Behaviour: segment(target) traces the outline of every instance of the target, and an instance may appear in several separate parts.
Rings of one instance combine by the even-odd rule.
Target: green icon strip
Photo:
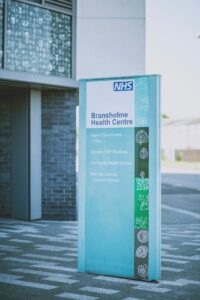
[[[149,127],[136,127],[135,130],[135,185],[134,198],[135,200],[134,205],[135,209],[134,234],[135,245],[134,254],[134,277],[137,279],[148,279],[148,261],[149,239]]]

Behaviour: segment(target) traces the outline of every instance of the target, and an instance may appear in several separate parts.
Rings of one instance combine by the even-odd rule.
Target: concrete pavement
[[[200,289],[200,221],[197,217],[200,213],[200,193],[196,186],[187,188],[184,180],[184,187],[174,186],[169,176],[164,178],[162,202],[164,206],[162,210],[162,280],[157,284],[95,275],[77,273],[77,222],[53,222],[48,221],[24,222],[13,220],[0,219],[0,299],[4,300],[11,299],[24,300],[31,299],[74,299],[78,300],[109,299],[133,300],[158,299],[166,299],[195,300],[199,299]],[[181,209],[187,212],[196,213],[197,216],[181,212]],[[165,207],[173,208],[171,210]]]

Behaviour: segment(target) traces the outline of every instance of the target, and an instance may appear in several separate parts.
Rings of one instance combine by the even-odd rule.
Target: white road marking
[[[161,249],[164,250],[178,250],[178,248],[176,248],[168,244],[165,244],[161,243]]]
[[[162,284],[176,286],[184,286],[188,284],[199,285],[200,287],[200,281],[191,280],[187,279],[179,279],[174,281],[170,281],[162,280],[160,283]]]
[[[52,277],[47,277],[42,279],[45,280],[53,282],[57,282],[67,284],[73,284],[81,281],[77,280],[71,279],[59,277],[54,277],[54,274]]]
[[[172,286],[183,286],[186,284],[184,283],[178,282],[177,280],[173,281],[161,280],[163,281],[160,281],[161,286],[162,284]]]
[[[23,286],[28,287],[42,289],[48,290],[53,289],[58,287],[56,286],[50,285],[37,283],[28,281],[19,280],[17,279],[22,277],[21,276],[17,276],[6,274],[0,273],[0,282],[3,283],[7,283],[7,284]]]
[[[192,212],[187,210],[175,208],[167,205],[165,205],[163,203],[162,208],[173,211],[174,212],[176,212],[188,215],[193,217],[197,219],[200,219],[200,214]]]
[[[38,270],[29,269],[19,268],[16,268],[11,270],[13,272],[14,272],[26,274],[30,274],[40,276],[45,276],[59,278],[67,279],[73,276],[71,275],[69,275],[58,273],[47,272]]]
[[[195,224],[191,224],[189,225],[191,229],[198,230],[200,229],[200,226],[197,224],[193,225]]]
[[[168,289],[160,287],[160,284],[158,284],[150,282],[137,281],[137,282],[134,281],[136,285],[137,286],[131,287],[134,289],[148,291],[159,293],[165,293],[170,291],[170,289]]]
[[[67,253],[63,255],[68,256],[77,257],[79,255],[76,253]]]
[[[168,233],[183,234],[193,234],[191,235],[198,234],[199,233],[199,229],[195,231],[196,230],[181,230],[181,233],[180,230],[173,230],[175,229],[172,230],[168,229],[167,231]]]
[[[99,298],[97,297],[88,296],[81,294],[65,293],[64,293],[57,295],[57,297],[70,299],[77,300],[95,300]]]
[[[190,260],[199,261],[200,259],[200,255],[187,256],[181,255],[168,254],[164,253],[162,256],[164,257],[176,259]]]
[[[181,280],[187,284],[199,285],[200,287],[200,281],[192,280],[187,279],[183,279]],[[180,280],[180,279],[179,278],[179,280]]]
[[[169,233],[163,233],[161,234],[165,237],[170,237],[171,239],[171,237],[186,238],[194,238],[194,235],[188,234],[182,234],[181,232],[178,234],[171,232],[172,233],[167,232]],[[196,237],[198,236],[196,235],[195,235]]]
[[[51,245],[35,245],[35,246],[38,250],[45,251],[49,251],[56,252],[65,251],[66,249],[66,247],[63,247]]]
[[[141,298],[140,298],[126,297],[128,298],[121,299],[124,300],[145,300]]]
[[[23,278],[23,276],[9,275],[11,274],[0,273],[0,280],[7,279],[5,280],[9,279],[16,280],[22,278]]]
[[[36,228],[22,225],[17,225],[15,226],[8,226],[11,228],[1,228],[1,231],[3,231],[11,233],[23,233],[27,232],[36,233],[38,232],[38,228],[37,230]],[[6,227],[8,227],[7,225]]]
[[[94,279],[106,281],[113,282],[122,283],[133,284],[136,282],[133,280],[125,279],[121,278],[106,276],[99,276],[92,278]]]
[[[4,245],[0,245],[0,250],[2,250],[8,252],[20,252],[23,251],[18,248],[19,247],[14,246]]]
[[[77,240],[77,236],[67,235],[64,236],[66,237],[55,237],[43,235],[31,234],[24,234],[24,236],[29,237],[37,238],[41,239],[45,239],[50,242],[53,242],[66,243],[66,239]]]
[[[119,293],[119,291],[117,290],[108,289],[95,287],[86,286],[86,287],[81,288],[78,290],[89,292],[103,294],[111,295],[112,294]]]
[[[38,264],[32,265],[32,267],[37,268],[42,268],[52,270],[60,271],[73,272],[77,272],[77,269],[73,268],[68,268],[60,266],[56,266],[53,264],[49,264],[51,263],[46,264],[40,263],[42,264]]]
[[[171,291],[170,289],[157,287],[158,286],[154,286],[148,285],[150,286],[143,286],[131,287],[134,289],[145,291],[147,291],[159,293],[165,293]]]
[[[61,226],[61,228],[68,229],[76,229],[78,227],[74,226],[66,225],[65,226]]]
[[[69,230],[69,234],[78,235],[78,230],[74,229],[73,230]]]
[[[166,258],[161,260],[164,262],[170,262],[180,264],[185,264],[189,262],[187,261],[180,260],[168,259]]]
[[[22,263],[37,264],[42,265],[40,264],[45,265],[43,264],[48,265],[49,265],[53,266],[57,264],[55,263],[43,261],[33,260],[29,259],[25,259],[13,257],[7,257],[5,258],[4,259],[4,260],[13,261]]]
[[[200,243],[190,242],[183,242],[182,245],[187,245],[196,246],[200,246]]]
[[[77,252],[78,248],[77,250],[77,246],[76,248],[74,247],[66,247],[65,249],[69,251],[72,251]]]
[[[31,225],[23,225],[19,224],[14,227],[16,228],[23,231],[24,232],[34,233],[38,233],[40,231],[38,229]]]
[[[164,267],[162,267],[161,270],[164,271],[175,272],[180,273],[178,272],[182,272],[185,270],[178,268]]]
[[[10,235],[4,232],[0,232],[0,238],[9,238],[10,236]]]
[[[76,259],[70,258],[66,258],[54,256],[43,255],[31,254],[24,254],[23,256],[27,257],[38,258],[50,260],[54,260],[68,262],[66,261],[71,262],[75,260]]]
[[[10,239],[10,242],[23,243],[21,244],[25,243],[24,244],[32,243],[34,242],[29,240],[15,239]]]

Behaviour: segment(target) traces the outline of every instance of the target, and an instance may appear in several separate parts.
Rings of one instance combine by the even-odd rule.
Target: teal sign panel
[[[160,274],[160,144],[159,132],[160,128],[159,119],[160,114],[159,93],[159,87],[160,77],[156,75],[119,78],[80,80],[80,146],[79,154],[80,158],[79,189],[79,238],[78,271],[84,272],[144,280],[160,280]]]

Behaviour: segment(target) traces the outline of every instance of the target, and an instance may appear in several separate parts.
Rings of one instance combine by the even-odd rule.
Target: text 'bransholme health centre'
[[[115,113],[108,112],[110,113],[96,113],[92,112],[91,115],[91,126],[116,126],[131,125],[133,124],[133,120],[129,119],[129,115],[126,111],[126,113],[117,112]]]

